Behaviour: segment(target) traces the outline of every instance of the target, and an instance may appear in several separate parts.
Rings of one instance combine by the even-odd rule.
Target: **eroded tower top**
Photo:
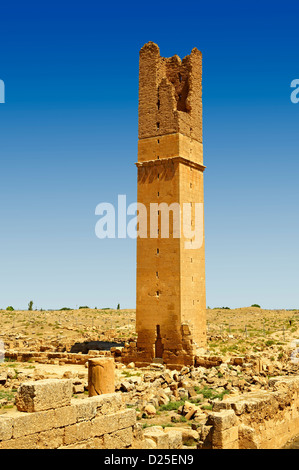
[[[168,58],[161,57],[158,45],[152,42],[147,42],[140,51],[139,74],[139,139],[175,133],[180,133],[202,143],[202,54],[197,48],[193,48],[190,54],[181,60],[178,55]]]

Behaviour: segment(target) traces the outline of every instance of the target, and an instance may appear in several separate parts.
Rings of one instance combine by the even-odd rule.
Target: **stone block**
[[[119,411],[115,416],[117,420],[119,429],[128,428],[126,427],[134,426],[136,423],[136,413],[135,409],[126,409],[128,410]]]
[[[150,449],[157,448],[156,442],[152,439],[148,437],[148,438],[146,437],[144,441],[144,449]]]
[[[98,356],[100,355],[100,351],[98,350],[94,350],[90,349],[89,351],[88,349],[88,355],[91,356]]]
[[[64,432],[64,445],[74,444],[75,443],[79,441],[82,441],[87,440],[92,437],[92,428],[91,421],[83,421],[73,425],[65,427]]]
[[[51,429],[53,430],[45,431],[43,432],[38,434],[38,439],[37,443],[35,447],[37,449],[56,449],[63,445],[64,439],[64,429]]]
[[[122,397],[121,392],[117,392],[115,393],[99,395],[87,398],[87,399],[96,404],[97,410],[97,415],[104,415],[113,413],[123,409],[124,406],[122,402]]]
[[[7,379],[7,372],[5,371],[0,371],[0,385],[4,385],[6,383]]]
[[[87,445],[91,447],[89,448],[96,449],[104,449],[104,440],[103,436],[99,437],[95,437],[90,441],[89,440]],[[89,445],[89,442],[91,443]]]
[[[78,416],[77,408],[75,406],[71,405],[72,406],[69,406],[58,408],[54,410],[54,414],[53,427],[55,428],[59,428],[70,425],[76,423],[76,421],[79,421]]]
[[[33,412],[42,411],[65,406],[70,405],[72,396],[72,379],[43,379],[45,380],[23,382],[18,389],[16,400],[17,409],[20,411],[29,412]]]
[[[208,420],[207,424],[213,426],[215,431],[223,431],[236,425],[237,419],[237,418],[233,410],[221,410],[223,411],[215,412],[210,412],[208,416]]]
[[[118,422],[116,418],[115,419],[115,414],[111,414],[113,415],[102,415],[97,417],[92,421],[91,428],[92,436],[94,437],[98,437],[103,435],[106,433],[110,433],[118,430]]]
[[[169,449],[178,449],[182,448],[183,441],[182,437],[182,433],[180,430],[176,430],[171,428],[165,428],[165,432],[167,432],[169,439]]]
[[[104,444],[105,448],[110,449],[123,449],[131,446],[133,441],[133,434],[132,427],[130,427],[120,430],[119,430],[110,434],[105,434],[104,437]]]
[[[73,393],[76,394],[84,393],[84,384],[77,384],[73,385]]]
[[[39,411],[41,412],[19,414],[14,418],[13,433],[13,437],[14,439],[52,429],[55,425],[54,418],[54,410],[49,410],[45,411]]]
[[[223,443],[220,445],[219,446],[215,444],[214,446],[213,444],[213,449],[222,449],[224,450],[239,449],[239,447],[238,440],[234,440],[236,441],[231,441]]]
[[[188,427],[176,427],[175,430],[181,432],[183,444],[187,443],[191,441],[198,441],[199,439],[199,433],[195,430],[191,429]]]
[[[156,444],[156,447],[160,449],[169,449],[169,437],[168,433],[164,432],[162,427],[158,426],[152,426],[154,427],[147,428],[144,430],[144,434],[145,438],[149,438],[153,440]]]
[[[81,400],[73,399],[72,402],[72,406],[75,411],[76,415],[76,420],[77,422],[89,420],[93,419],[96,416],[97,412],[97,401],[89,398],[79,399]]]
[[[122,410],[117,412],[110,415],[104,415],[96,417],[92,422],[92,433],[93,437],[95,437],[110,433],[126,428],[134,426],[136,423],[136,411],[133,409],[126,410]]]
[[[255,431],[253,428],[243,424],[241,424],[238,429],[239,441],[239,448],[242,449],[257,449],[259,448],[258,439]]]
[[[0,442],[0,449],[35,449],[38,441],[38,436],[40,436],[36,433],[37,434],[30,435],[23,437],[15,439],[12,439]]]
[[[13,420],[10,418],[5,417],[1,416],[0,419],[0,441],[11,439],[13,430]]]
[[[213,447],[224,448],[228,449],[232,448],[236,448],[236,442],[238,446],[238,426],[235,426],[230,428],[220,431],[213,430],[212,435],[212,443]]]

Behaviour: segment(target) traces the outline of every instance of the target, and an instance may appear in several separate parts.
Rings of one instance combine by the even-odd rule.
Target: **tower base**
[[[185,366],[191,366],[195,365],[196,350],[197,350],[196,346],[192,341],[192,339],[187,339],[183,337],[181,344],[177,344],[170,348],[163,347],[162,357],[156,357],[155,352],[155,348],[152,346],[147,344],[142,347],[135,342],[127,343],[122,350],[121,361],[125,364],[132,362],[134,362],[136,367],[145,367],[154,363],[159,364],[163,364],[170,369],[179,369]],[[183,326],[182,331],[186,330],[186,325]]]

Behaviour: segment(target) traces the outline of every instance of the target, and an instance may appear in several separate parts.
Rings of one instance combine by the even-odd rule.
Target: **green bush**
[[[14,308],[11,306],[9,306],[5,309],[8,311],[14,311]]]
[[[179,407],[184,405],[185,401],[186,400],[181,400],[177,401],[170,401],[168,404],[162,405],[158,408],[162,411],[169,411],[178,410]]]
[[[251,307],[254,307],[261,308],[261,306],[257,304],[252,304]]]

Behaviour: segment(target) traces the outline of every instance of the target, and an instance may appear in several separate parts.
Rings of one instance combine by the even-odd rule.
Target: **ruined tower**
[[[205,269],[204,237],[199,247],[192,248],[192,238],[186,238],[182,230],[179,238],[175,232],[175,211],[169,210],[169,237],[163,237],[161,222],[164,206],[179,203],[181,210],[185,202],[189,204],[191,216],[191,228],[195,221],[195,206],[203,206],[203,171],[202,118],[202,54],[196,48],[182,60],[176,55],[170,58],[161,57],[159,48],[154,42],[149,42],[140,49],[139,76],[139,134],[137,167],[138,171],[137,200],[147,208],[147,236],[138,236],[137,241],[137,274],[136,329],[138,335],[137,344],[132,343],[124,351],[125,361],[133,360],[139,365],[155,361],[164,363],[171,367],[193,364],[197,348],[205,346],[206,341]],[[157,215],[157,225],[153,222],[150,206],[153,202]],[[203,233],[203,213],[202,215],[202,235]],[[182,216],[179,223],[182,229]]]

